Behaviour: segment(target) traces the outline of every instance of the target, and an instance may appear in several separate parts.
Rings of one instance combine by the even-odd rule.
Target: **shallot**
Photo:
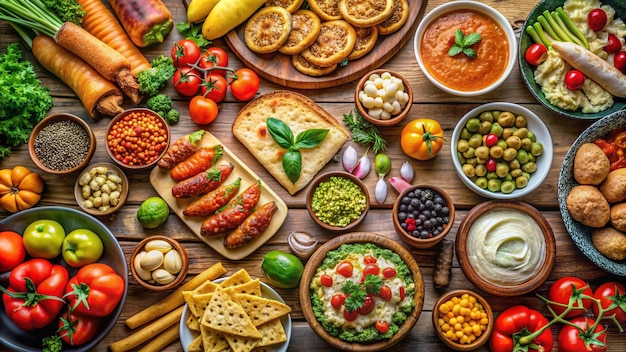
[[[399,193],[401,193],[412,186],[411,184],[401,177],[390,177],[389,182],[395,190]]]
[[[378,203],[379,204],[383,204],[386,198],[387,194],[387,184],[384,178],[380,177],[377,182],[375,188],[375,198]]]
[[[356,149],[350,145],[344,150],[342,157],[342,163],[345,170],[351,173],[357,167],[358,161],[358,155]]]
[[[371,168],[371,163],[367,155],[367,150],[362,157],[361,157],[357,166],[353,171],[353,173],[357,178],[361,179],[365,178],[368,174]]]
[[[400,174],[402,178],[403,179],[409,183],[413,183],[412,182],[414,178],[414,170],[411,164],[407,161],[405,161],[402,165],[400,170]]]

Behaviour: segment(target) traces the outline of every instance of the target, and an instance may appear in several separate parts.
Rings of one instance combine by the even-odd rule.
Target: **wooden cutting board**
[[[359,59],[353,61],[344,67],[338,67],[333,73],[320,77],[312,77],[301,73],[294,68],[291,63],[291,56],[282,54],[278,52],[262,55],[249,50],[245,43],[243,34],[245,23],[227,34],[226,41],[230,48],[240,60],[262,77],[270,81],[287,87],[301,89],[318,89],[332,87],[353,81],[360,78],[366,73],[381,66],[395,55],[409,40],[415,32],[418,23],[417,19],[421,14],[423,0],[409,0],[409,18],[402,28],[393,34],[386,36],[380,36],[374,50]]]

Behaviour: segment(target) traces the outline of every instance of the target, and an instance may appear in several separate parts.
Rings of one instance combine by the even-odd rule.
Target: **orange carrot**
[[[62,80],[75,92],[85,108],[87,112],[92,118],[101,117],[102,115],[113,116],[123,111],[121,105],[123,101],[123,96],[119,89],[110,81],[103,77],[93,68],[86,62],[74,54],[60,46],[50,37],[46,35],[40,34],[33,39],[32,46],[32,51],[35,57],[42,66]]]
[[[83,18],[81,25],[84,28],[90,33],[123,55],[130,61],[131,69],[131,73],[135,76],[140,72],[151,67],[150,63],[134,44],[129,37],[112,12],[105,6],[101,0],[78,0],[79,3],[87,13]]]
[[[54,38],[58,44],[74,53],[90,64],[94,68],[105,78],[116,82],[122,91],[135,103],[141,102],[141,95],[139,91],[139,84],[134,76],[130,73],[130,62],[121,54],[91,34],[81,27],[71,22],[66,22],[61,25]]]

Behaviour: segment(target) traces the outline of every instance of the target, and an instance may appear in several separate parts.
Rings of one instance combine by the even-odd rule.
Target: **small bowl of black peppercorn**
[[[455,210],[453,201],[449,194],[439,187],[428,185],[414,185],[401,193],[395,201],[392,213],[394,228],[404,242],[415,248],[422,249],[431,248],[441,241],[449,232],[454,222]]]
[[[49,115],[39,122],[32,130],[28,143],[29,154],[34,164],[40,169],[48,173],[58,175],[69,175],[76,174],[87,166],[94,154],[96,147],[96,138],[88,123],[78,116],[67,113],[58,113]]]

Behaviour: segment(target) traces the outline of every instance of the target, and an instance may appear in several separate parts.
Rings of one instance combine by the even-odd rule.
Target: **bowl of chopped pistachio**
[[[353,229],[361,223],[365,217],[370,207],[370,198],[366,185],[357,177],[349,173],[341,171],[333,171],[321,175],[312,181],[307,191],[306,202],[308,211],[312,219],[320,226],[327,230],[335,232],[346,232]]]
[[[94,154],[96,147],[96,138],[90,126],[81,118],[75,115],[67,113],[59,113],[49,115],[39,122],[32,130],[28,143],[29,154],[34,164],[40,169],[48,173],[58,175],[69,175],[74,174],[85,168],[89,163]]]

